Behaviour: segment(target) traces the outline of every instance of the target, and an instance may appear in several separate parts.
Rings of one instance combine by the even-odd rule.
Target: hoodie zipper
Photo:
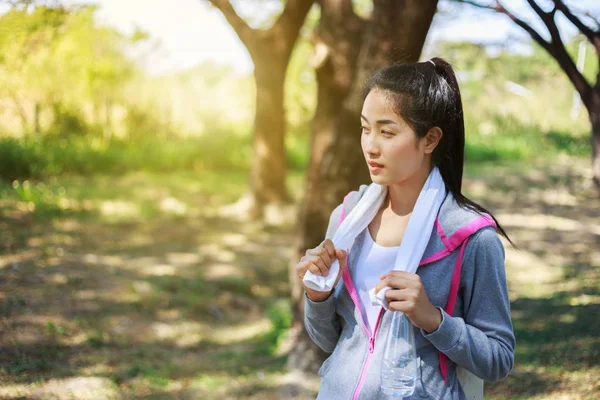
[[[361,374],[353,395],[353,400],[357,400],[359,398],[360,392],[364,383],[370,362],[374,352],[376,334],[384,311],[383,307],[381,308],[373,330],[373,334],[371,334],[364,321],[360,304],[360,302],[357,296],[356,291],[347,269],[343,274],[343,279],[351,298],[357,309],[363,329],[368,339],[368,351],[366,360],[365,360]]]

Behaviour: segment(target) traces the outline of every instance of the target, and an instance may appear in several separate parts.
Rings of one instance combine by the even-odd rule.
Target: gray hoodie
[[[441,309],[443,320],[438,329],[430,334],[415,328],[419,378],[415,392],[409,399],[466,399],[456,375],[457,364],[486,381],[498,381],[507,376],[513,366],[515,341],[510,314],[510,308],[504,266],[504,248],[494,228],[491,217],[461,208],[449,193],[441,207],[422,260],[417,272],[433,305]],[[312,340],[327,353],[331,353],[320,368],[321,385],[317,399],[331,400],[382,399],[390,398],[380,391],[380,365],[392,314],[382,309],[373,334],[363,323],[358,299],[351,276],[361,250],[366,229],[356,239],[348,257],[348,269],[328,299],[322,302],[313,302],[305,297],[305,326]],[[332,212],[326,236],[332,238],[339,225],[343,210],[347,215],[357,203],[368,186],[362,185],[359,190],[349,193],[344,202]],[[452,279],[455,268],[459,268],[455,280]],[[449,294],[454,285],[454,296]]]

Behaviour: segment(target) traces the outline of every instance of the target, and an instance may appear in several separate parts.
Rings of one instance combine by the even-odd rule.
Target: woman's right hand
[[[339,249],[335,249],[333,243],[330,239],[326,239],[320,245],[313,249],[308,249],[305,255],[300,260],[296,266],[296,270],[302,282],[307,271],[311,271],[313,274],[321,276],[328,276],[331,265],[336,258],[339,259],[340,269],[337,277],[333,286],[335,288],[347,265],[347,252]],[[326,292],[316,291],[307,287],[303,284],[305,290],[309,299],[315,302],[320,302],[325,300],[330,296],[332,291]]]

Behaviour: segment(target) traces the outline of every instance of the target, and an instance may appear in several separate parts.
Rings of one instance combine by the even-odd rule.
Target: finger
[[[343,250],[336,250],[335,253],[337,258],[338,258],[340,266],[340,270],[339,271],[336,280],[335,284],[336,286],[342,276],[347,267],[347,252]]]
[[[420,281],[411,280],[403,277],[402,278],[391,276],[389,276],[379,283],[386,281],[387,286],[391,287],[395,289],[403,289],[410,288],[417,289],[421,286]]]
[[[416,274],[410,273],[404,271],[392,270],[387,275],[391,277],[395,277],[405,279],[411,281],[420,281],[420,276]]]
[[[317,275],[321,275],[325,272],[321,270],[320,266],[314,261],[320,260],[318,257],[309,255],[302,257],[301,262],[298,263],[296,267],[302,277],[306,274],[306,271],[310,271]]]
[[[376,294],[382,289],[386,287],[391,287],[389,282],[390,278],[388,277],[387,277],[383,279],[376,285],[375,290],[375,294]]]
[[[297,271],[298,274],[301,279],[304,279],[305,275],[309,271],[316,275],[321,276],[323,275],[323,270],[322,272],[318,265],[315,264],[309,259],[303,261],[298,263],[296,267]]]
[[[311,261],[311,256],[303,256],[300,260],[296,265],[296,269],[299,271],[305,271],[308,267],[308,265]]]
[[[320,246],[316,248],[311,250],[310,254],[313,256],[319,257],[323,262],[326,267],[329,268],[333,261],[333,259],[323,247]]]
[[[391,289],[393,290],[389,290],[385,293],[385,297],[388,302],[399,301],[403,301],[407,300],[407,294],[405,290],[395,290]]]
[[[386,286],[383,284],[383,280],[381,281],[375,286],[374,293],[376,294],[384,287]]]
[[[340,271],[343,272],[347,266],[347,252],[344,250],[338,249],[336,250],[335,251],[335,255],[336,257],[339,261],[340,267]]]
[[[333,259],[335,256],[335,247],[333,243],[330,239],[326,239],[322,244],[323,247],[331,258]]]
[[[319,254],[320,257],[328,268],[330,267],[333,262],[335,258],[335,256],[329,253],[329,251],[324,248],[323,247],[321,251]]]
[[[306,260],[301,259],[296,265],[296,270],[300,279],[303,279],[306,273],[308,266],[308,262],[304,261]]]
[[[310,262],[308,265],[308,270],[309,270],[314,274],[320,276],[324,276],[322,271],[321,270],[318,265],[317,266],[314,262]]]
[[[300,266],[302,263],[306,263],[309,259],[310,256],[308,255],[304,255],[306,256],[302,256],[299,261],[297,265],[297,268],[300,268]]]
[[[328,264],[319,256],[314,256],[314,257],[311,261],[317,265],[319,267],[322,272],[323,276],[327,276],[329,272],[330,268],[330,264]]]
[[[389,303],[388,304],[388,308],[391,310],[396,311],[405,312],[409,311],[409,302],[405,301],[394,301]]]

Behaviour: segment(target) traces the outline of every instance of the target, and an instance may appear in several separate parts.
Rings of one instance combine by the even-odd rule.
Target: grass
[[[264,246],[269,237],[258,231],[259,242],[245,246],[233,243],[229,236],[239,228],[235,222],[220,221],[202,214],[208,209],[233,200],[242,193],[246,178],[240,173],[205,174],[201,180],[195,173],[155,174],[140,172],[114,179],[109,177],[86,178],[76,177],[61,182],[63,198],[70,200],[70,206],[57,214],[39,214],[39,208],[17,207],[25,201],[36,202],[50,197],[22,198],[12,185],[5,185],[0,192],[2,211],[12,218],[2,222],[3,245],[0,255],[7,290],[0,302],[1,317],[12,322],[7,327],[9,340],[2,346],[0,381],[4,387],[32,387],[47,381],[69,379],[73,376],[97,376],[109,378],[127,398],[141,398],[142,394],[173,393],[172,382],[191,381],[197,393],[205,393],[206,373],[226,374],[234,378],[257,374],[275,376],[281,373],[286,357],[277,354],[278,343],[289,325],[285,287],[276,289],[255,283],[258,275],[271,276],[257,271],[264,255],[253,246]],[[142,213],[123,219],[103,211],[106,201],[116,204],[126,201],[140,208],[147,202],[151,217]],[[160,206],[170,197],[186,205],[182,215]],[[282,237],[271,251],[281,253],[291,238],[289,233],[277,231]],[[286,270],[279,270],[272,279],[286,282]],[[239,268],[244,271],[222,275],[222,267]],[[274,254],[273,264],[285,265],[282,254]],[[38,190],[55,191],[57,183],[51,183]],[[272,303],[265,293],[273,293],[279,301]],[[213,246],[222,236],[225,240],[221,245]],[[31,346],[25,338],[36,337]],[[85,213],[70,212],[85,207]],[[36,184],[30,183],[30,190],[37,190]],[[222,190],[214,190],[217,183]]]
[[[228,132],[217,132],[208,139],[204,136],[187,138],[163,138],[151,134],[132,140],[114,139],[107,143],[92,136],[73,136],[68,138],[58,139],[49,135],[38,138],[30,136],[20,138],[4,137],[0,138],[0,177],[6,181],[33,179],[45,179],[56,176],[101,174],[117,176],[125,172],[134,171],[170,172],[184,170],[192,170],[200,172],[206,169],[215,169],[242,170],[248,168],[249,154],[249,137],[236,135]]]

